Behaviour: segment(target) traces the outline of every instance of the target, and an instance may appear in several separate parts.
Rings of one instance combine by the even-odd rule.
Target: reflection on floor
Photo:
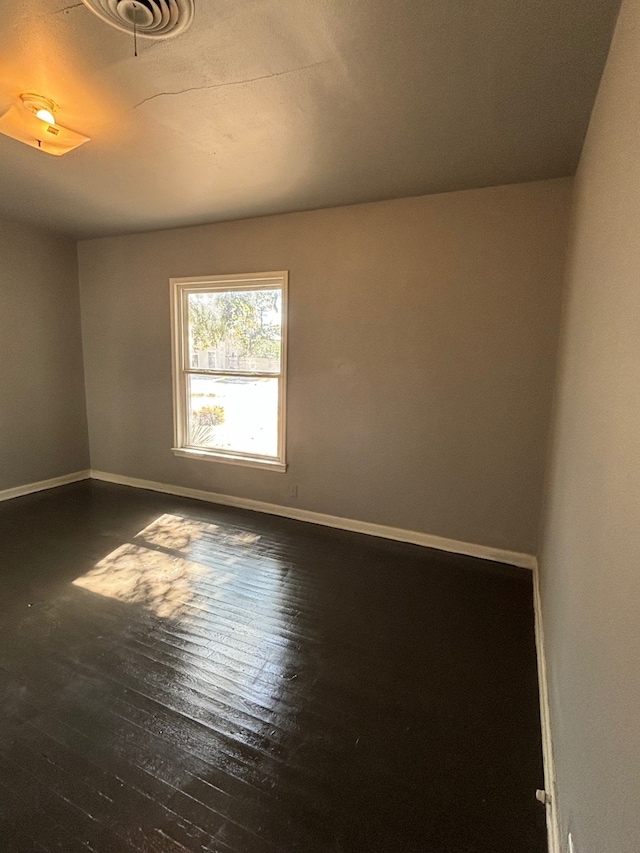
[[[4,853],[39,851],[271,853],[542,853],[545,848],[544,814],[533,795],[542,782],[530,576],[521,570],[255,514],[94,482],[86,482],[0,504],[0,850]]]

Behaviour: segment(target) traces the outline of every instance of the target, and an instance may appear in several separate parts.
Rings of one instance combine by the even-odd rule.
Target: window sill
[[[287,469],[286,463],[254,457],[235,456],[231,454],[225,454],[212,451],[202,450],[191,448],[172,448],[173,454],[180,457],[195,459],[199,459],[205,461],[217,462],[280,472],[284,473]]]

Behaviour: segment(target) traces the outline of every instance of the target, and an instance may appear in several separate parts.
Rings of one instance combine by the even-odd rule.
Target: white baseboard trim
[[[8,500],[25,495],[58,487],[90,478],[91,474],[90,470],[84,470],[61,476],[54,478],[7,489],[0,491],[0,502]]]
[[[535,559],[533,569],[533,582],[535,625],[535,631],[538,671],[544,774],[544,786],[549,798],[546,808],[548,843],[549,853],[561,853],[555,765],[551,724],[548,679],[544,638],[544,633],[541,598],[539,562]]]
[[[207,502],[251,510],[292,519],[413,544],[435,549],[513,565],[533,570],[536,558],[532,555],[454,540],[419,532],[325,514],[298,508],[279,505],[206,491],[171,485],[99,471],[91,470],[91,478],[102,481],[200,500]]]

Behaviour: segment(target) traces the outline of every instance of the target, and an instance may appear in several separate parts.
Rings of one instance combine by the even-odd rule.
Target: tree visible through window
[[[206,281],[174,280],[174,351],[176,450],[190,451],[239,461],[284,465],[284,313],[286,309],[286,273],[206,279]]]

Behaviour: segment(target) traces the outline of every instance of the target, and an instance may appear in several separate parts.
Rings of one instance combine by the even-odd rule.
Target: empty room
[[[639,853],[640,836],[640,4],[635,0],[109,0],[16,0],[2,5],[0,78],[0,853]]]

